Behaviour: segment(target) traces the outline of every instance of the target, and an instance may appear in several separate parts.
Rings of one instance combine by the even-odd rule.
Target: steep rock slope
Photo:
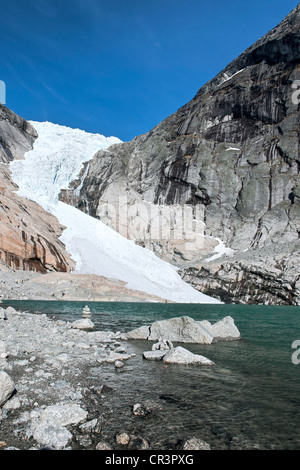
[[[299,304],[300,199],[299,112],[296,81],[300,79],[300,6],[298,5],[281,23],[238,57],[212,80],[202,87],[192,100],[149,132],[121,145],[110,147],[108,151],[97,153],[69,188],[61,192],[60,199],[98,218],[140,244],[150,247],[160,256],[181,267],[182,276],[198,289],[225,300],[267,303]],[[230,257],[213,259],[214,249],[224,254],[223,245],[229,248]],[[178,216],[184,207],[191,210],[186,221]],[[153,236],[151,230],[159,222],[162,228],[159,236]],[[178,223],[183,223],[182,235],[174,235]],[[188,223],[191,227],[187,245],[185,229]],[[154,211],[158,207],[167,208],[163,215]],[[128,214],[125,222],[120,220],[125,208]],[[169,236],[162,236],[167,229]]]
[[[47,212],[39,205],[32,201],[26,200],[16,194],[18,187],[12,180],[9,163],[15,159],[22,159],[25,152],[29,151],[38,135],[33,126],[4,106],[0,104],[0,238],[0,265],[17,270],[35,270],[40,272],[55,271],[67,272],[73,269],[74,263],[66,251],[65,247],[59,238],[62,233],[63,228],[55,217]]]

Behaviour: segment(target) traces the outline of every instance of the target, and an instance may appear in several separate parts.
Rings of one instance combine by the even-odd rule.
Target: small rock
[[[95,449],[98,450],[112,450],[112,447],[107,442],[103,441],[101,442],[100,442],[96,445]]]
[[[163,350],[161,351],[169,350],[173,348],[173,344],[172,341],[168,340],[160,339],[157,343],[153,344],[152,349],[152,351]]]
[[[13,410],[17,409],[21,407],[21,405],[19,397],[15,396],[14,396],[8,400],[4,405],[3,408],[9,410]]]
[[[86,448],[91,446],[92,444],[92,440],[89,436],[85,435],[81,436],[82,435],[78,435],[77,437],[76,435],[76,439],[80,446],[84,447]]]
[[[15,389],[15,385],[13,381],[9,375],[5,372],[4,371],[0,371],[0,406],[3,406],[6,402],[11,396]]]
[[[79,426],[79,429],[83,432],[90,432],[94,431],[97,427],[98,423],[98,419],[97,418],[83,424]]]
[[[185,441],[182,448],[184,450],[211,450],[210,445],[204,441],[200,439],[194,438],[192,438]]]
[[[116,439],[116,443],[119,445],[128,445],[130,441],[130,439],[129,435],[125,432],[120,432],[122,433],[117,434]]]
[[[141,404],[135,404],[133,407],[133,414],[136,416],[142,417],[146,417],[151,412],[149,408]]]
[[[145,450],[149,449],[149,443],[144,438],[136,436],[130,436],[130,442],[128,448],[128,449],[135,450]]]
[[[124,367],[124,363],[121,361],[117,360],[115,363],[115,367],[118,369],[122,368]]]

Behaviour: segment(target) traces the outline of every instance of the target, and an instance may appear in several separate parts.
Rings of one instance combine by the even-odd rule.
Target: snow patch
[[[204,259],[205,262],[209,262],[219,258],[223,256],[224,255],[229,256],[233,256],[235,252],[236,251],[232,249],[225,246],[224,242],[221,239],[217,238],[213,238],[213,239],[218,241],[218,245],[215,247],[213,252],[215,253],[215,254],[208,258]]]

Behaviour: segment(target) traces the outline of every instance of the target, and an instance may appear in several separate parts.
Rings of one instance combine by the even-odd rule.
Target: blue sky
[[[298,1],[286,0],[253,0],[249,2],[232,0],[106,0],[0,0],[0,52],[1,58],[0,77],[6,84],[6,105],[16,113],[29,120],[48,121],[109,136],[114,135],[125,141],[148,131],[165,118],[192,99],[202,85],[211,79],[244,50],[275,26],[297,5]]]

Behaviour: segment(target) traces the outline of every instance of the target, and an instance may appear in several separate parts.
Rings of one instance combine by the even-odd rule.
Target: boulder
[[[186,349],[179,346],[171,350],[166,352],[162,359],[164,363],[169,364],[189,364],[210,365],[208,366],[214,365],[214,362],[201,355],[194,354]]]
[[[73,437],[70,431],[63,426],[58,425],[53,422],[36,420],[31,423],[31,427],[28,429],[27,434],[28,437],[32,437],[37,442],[43,445],[51,446],[54,450],[62,450],[69,444]]]
[[[6,402],[11,396],[15,389],[15,385],[13,381],[9,375],[5,372],[4,371],[0,371],[0,406],[3,406]]]
[[[75,404],[58,404],[49,406],[42,411],[39,417],[39,420],[44,422],[47,421],[53,421],[59,426],[66,426],[72,424],[78,424],[82,422],[87,418],[88,412],[82,409],[79,405]]]
[[[159,349],[170,347],[172,348],[172,342],[183,343],[210,344],[216,341],[223,340],[233,340],[240,339],[240,333],[235,324],[232,318],[228,316],[212,325],[208,320],[197,321],[187,316],[183,316],[165,320],[158,321],[149,326],[143,326],[131,331],[125,335],[127,339],[138,339],[143,340],[158,341],[152,348]]]
[[[207,331],[195,322],[195,320],[187,316],[182,316],[184,317],[180,317],[167,320],[158,321],[153,323],[150,329],[151,330],[150,335],[148,339],[153,341],[158,340],[162,338],[170,340],[174,342],[183,343],[190,343],[211,344],[213,340],[213,336]]]
[[[126,333],[126,338],[129,339],[146,340],[149,338],[150,332],[150,327],[145,325]]]
[[[71,325],[71,327],[75,329],[86,330],[93,330],[95,327],[94,323],[89,319],[88,318],[84,318],[79,320],[74,321]]]
[[[205,328],[213,337],[213,343],[221,340],[226,341],[236,340],[241,338],[240,332],[236,326],[232,317],[228,316],[212,325],[209,321],[196,322],[199,326]]]

